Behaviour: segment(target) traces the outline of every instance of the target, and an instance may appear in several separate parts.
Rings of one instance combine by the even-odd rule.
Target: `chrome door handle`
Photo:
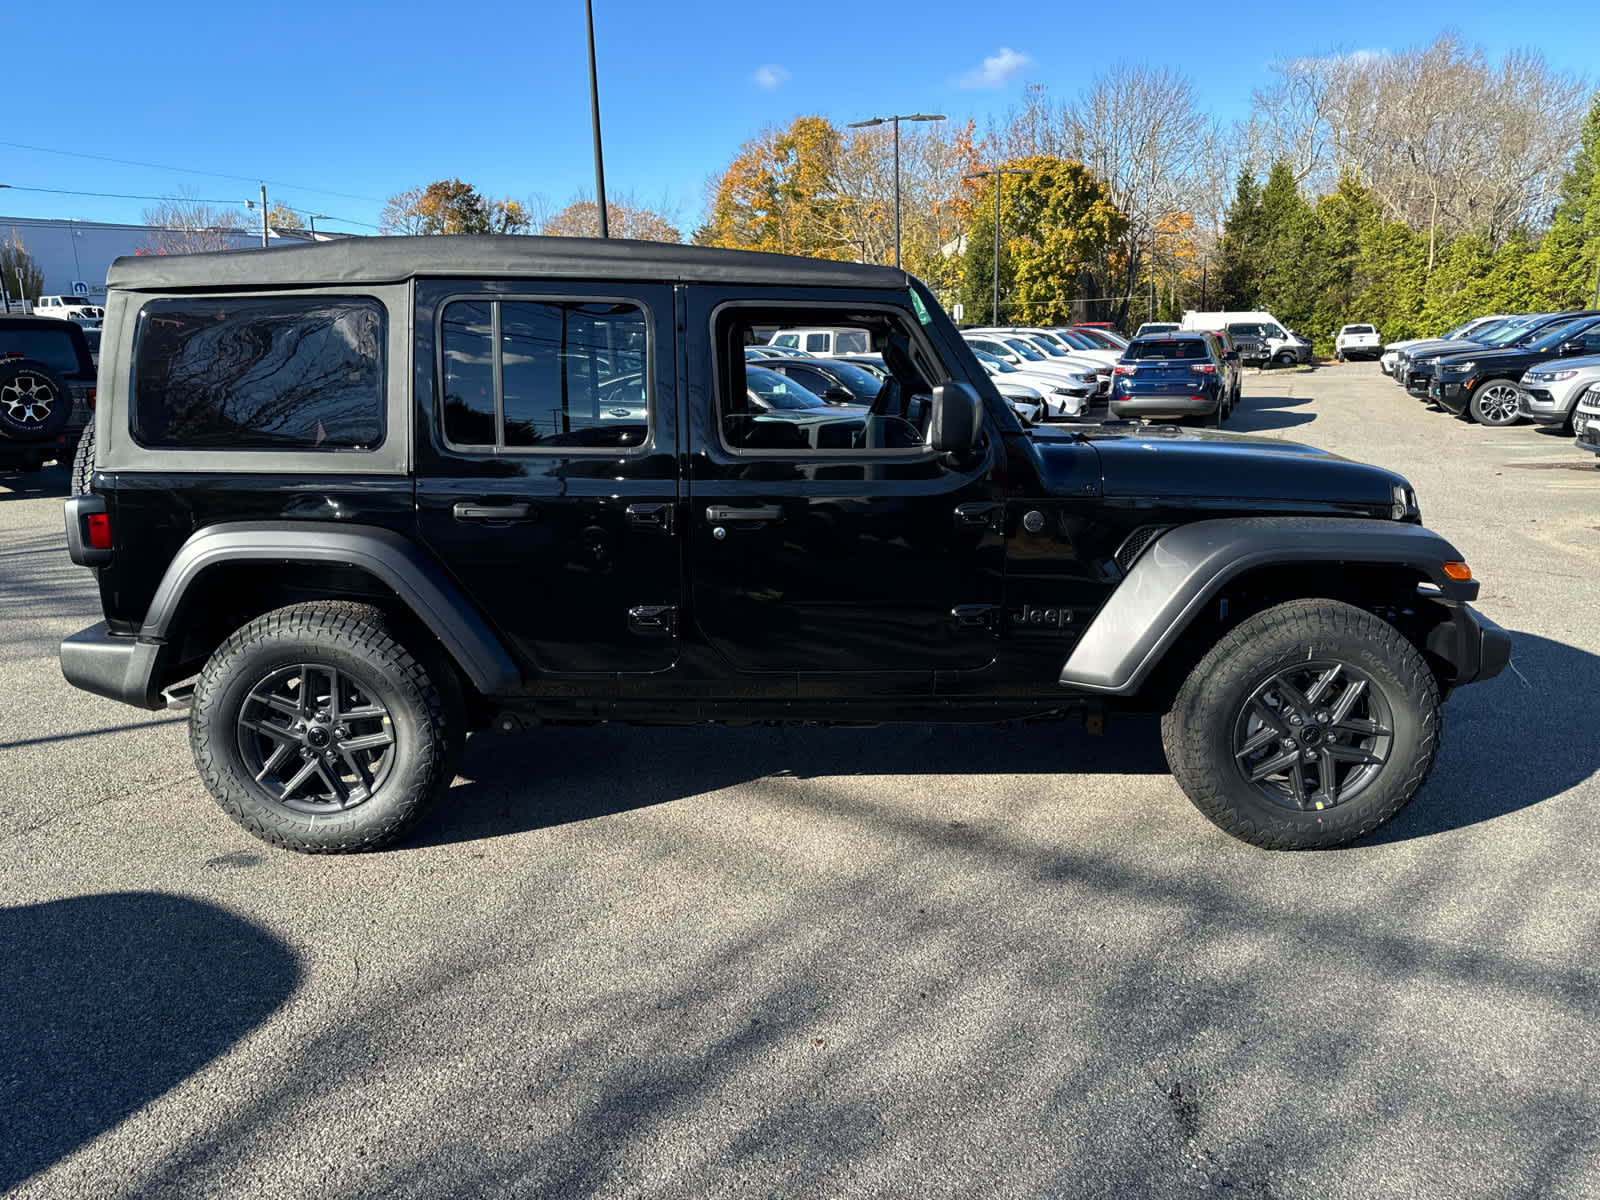
[[[751,522],[762,521],[776,521],[782,519],[783,511],[780,506],[737,507],[718,505],[711,505],[706,508],[706,519],[713,524],[743,521]]]
[[[484,504],[466,501],[459,501],[453,506],[452,513],[457,520],[494,522],[499,521],[520,521],[529,519],[533,507],[527,502],[515,502],[503,504]]]

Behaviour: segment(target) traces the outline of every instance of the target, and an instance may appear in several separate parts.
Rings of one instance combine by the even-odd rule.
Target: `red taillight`
[[[1191,369],[1194,373],[1205,375],[1216,375],[1216,369],[1215,364],[1206,363],[1194,365]]]
[[[1122,376],[1130,376],[1136,374],[1138,368],[1133,365],[1124,365],[1118,364],[1113,369],[1113,375]]]
[[[90,409],[94,410],[96,406],[97,392],[97,388],[89,388],[87,394],[87,402]]]
[[[112,533],[109,515],[105,513],[92,513],[85,517],[90,548],[101,550],[112,550]]]

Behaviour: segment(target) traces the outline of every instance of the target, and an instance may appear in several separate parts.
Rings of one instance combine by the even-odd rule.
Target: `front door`
[[[851,676],[852,688],[909,694],[931,692],[934,672],[980,669],[994,660],[1003,569],[1002,500],[998,439],[964,457],[939,455],[924,447],[930,387],[948,374],[919,328],[906,293],[868,294],[846,307],[835,292],[808,304],[801,293],[786,309],[731,290],[689,289],[685,323],[690,375],[709,381],[707,402],[690,406],[690,473],[685,533],[695,633],[733,672],[791,680],[799,693],[828,690],[839,676]],[[745,359],[744,344],[770,336],[771,327],[868,323],[893,375],[873,408],[813,405],[795,382]]]
[[[423,540],[502,635],[535,691],[549,691],[549,677],[664,671],[677,661],[681,583],[679,563],[676,357],[671,288],[656,286],[564,284],[533,289],[503,281],[438,280],[417,284],[417,515]]]

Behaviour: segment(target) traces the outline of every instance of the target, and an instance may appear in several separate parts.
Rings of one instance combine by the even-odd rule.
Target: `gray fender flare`
[[[207,571],[222,564],[244,562],[323,563],[349,566],[366,572],[388,586],[419,621],[430,630],[478,690],[487,695],[507,694],[518,688],[522,675],[492,630],[440,567],[406,537],[383,527],[305,522],[237,522],[208,526],[191,535],[171,561],[152,600],[138,635],[141,642],[164,642],[187,590]]]
[[[1477,583],[1452,581],[1442,573],[1442,564],[1462,557],[1447,540],[1421,526],[1372,519],[1272,517],[1233,520],[1207,520],[1180,526],[1161,536],[1146,550],[1089,624],[1059,674],[1062,687],[1119,695],[1135,693],[1195,616],[1230,580],[1255,567],[1300,563],[1407,566],[1439,586],[1442,601],[1461,604],[1476,597]]]

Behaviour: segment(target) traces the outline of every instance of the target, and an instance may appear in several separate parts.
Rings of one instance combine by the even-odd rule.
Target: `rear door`
[[[671,288],[655,285],[558,283],[536,287],[504,281],[435,280],[417,283],[417,515],[422,538],[502,635],[537,691],[548,691],[548,678],[656,672],[671,668],[678,656],[677,616],[681,593],[677,522],[677,371]]]

